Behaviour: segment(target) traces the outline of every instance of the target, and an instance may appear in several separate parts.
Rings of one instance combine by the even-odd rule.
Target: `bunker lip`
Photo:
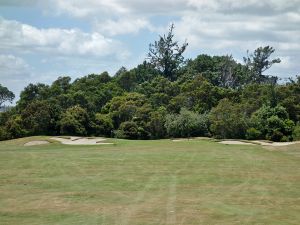
[[[71,137],[67,139],[68,138],[58,137],[53,137],[50,139],[55,140],[61,142],[62,144],[71,145],[109,145],[114,143],[110,143],[102,142],[106,140],[105,138],[98,138],[80,137]]]
[[[300,142],[300,141],[288,142],[269,142],[257,140],[253,141],[252,142],[252,143],[259,144],[265,146],[271,146],[275,147],[286,146],[294,144],[299,144]]]
[[[235,145],[257,145],[268,146],[277,147],[286,146],[294,144],[299,144],[300,142],[300,141],[290,142],[272,142],[260,140],[247,141],[237,140],[226,140],[218,142],[222,144]]]
[[[233,140],[226,140],[218,142],[222,144],[237,145],[255,145],[255,144],[248,142],[239,141]]]
[[[45,141],[32,141],[25,143],[24,146],[30,146],[43,145],[48,144],[51,142]]]

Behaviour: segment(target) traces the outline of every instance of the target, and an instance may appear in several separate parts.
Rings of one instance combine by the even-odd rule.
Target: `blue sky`
[[[276,50],[274,57],[282,58],[282,63],[273,67],[268,73],[277,75],[281,78],[299,75],[300,47],[300,0],[250,0],[246,1],[230,0],[154,0],[150,1],[132,0],[25,0],[0,0],[0,83],[6,86],[17,95],[27,84],[41,82],[49,84],[55,80],[58,76],[67,75],[75,78],[92,73],[100,73],[107,70],[112,76],[122,65],[130,69],[143,61],[147,54],[149,44],[158,38],[159,34],[165,33],[172,21],[175,25],[175,37],[181,43],[186,40],[189,44],[185,57],[191,58],[201,54],[209,54],[213,55],[232,54],[236,60],[241,61],[247,50],[252,51],[259,46],[272,45]]]

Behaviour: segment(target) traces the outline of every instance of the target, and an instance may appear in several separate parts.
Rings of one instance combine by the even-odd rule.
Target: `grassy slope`
[[[161,224],[296,224],[300,224],[300,167],[299,146],[284,147],[283,151],[270,151],[259,146],[223,145],[207,140],[200,140],[173,142],[169,140],[149,141],[136,141],[114,140],[115,146],[68,146],[55,143],[43,146],[24,147],[23,143],[29,139],[21,139],[0,143],[0,224],[20,224],[25,225],[46,224],[126,224],[130,225]],[[45,139],[41,137],[32,139]]]

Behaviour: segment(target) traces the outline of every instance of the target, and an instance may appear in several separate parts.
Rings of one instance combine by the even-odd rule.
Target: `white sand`
[[[273,142],[257,141],[251,141],[254,143],[259,144],[265,146],[271,146],[275,147],[286,146],[294,144],[300,143],[300,141],[290,142]]]
[[[172,139],[173,142],[178,142],[187,141],[191,139]]]
[[[255,140],[256,141],[247,142],[231,140],[228,140],[224,141],[220,141],[219,143],[225,144],[240,145],[252,145],[256,144],[264,146],[270,146],[275,147],[286,146],[294,144],[300,143],[300,141],[290,142],[271,142]]]
[[[253,145],[255,144],[246,142],[231,140],[226,140],[228,141],[224,141],[218,142],[223,144],[238,145]]]
[[[58,137],[52,137],[51,139],[61,142],[62,144],[73,145],[99,145],[114,144],[112,143],[104,143],[103,141],[107,140],[103,138],[93,138],[75,137],[70,137],[69,139]]]
[[[49,144],[49,142],[47,141],[32,141],[25,143],[24,146],[29,146],[42,145]]]

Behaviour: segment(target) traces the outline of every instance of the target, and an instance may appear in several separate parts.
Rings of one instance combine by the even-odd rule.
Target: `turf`
[[[23,143],[33,140],[47,140],[46,136],[29,138],[0,142],[0,225],[14,224],[30,225],[67,224],[109,225],[114,224],[130,225],[165,224],[221,224],[285,224],[300,224],[300,144],[281,148],[266,149],[260,146],[232,145],[223,145],[210,140],[195,140],[176,142],[169,140],[146,141],[110,140],[115,145],[83,146],[69,146],[56,143],[40,146],[24,147]]]

